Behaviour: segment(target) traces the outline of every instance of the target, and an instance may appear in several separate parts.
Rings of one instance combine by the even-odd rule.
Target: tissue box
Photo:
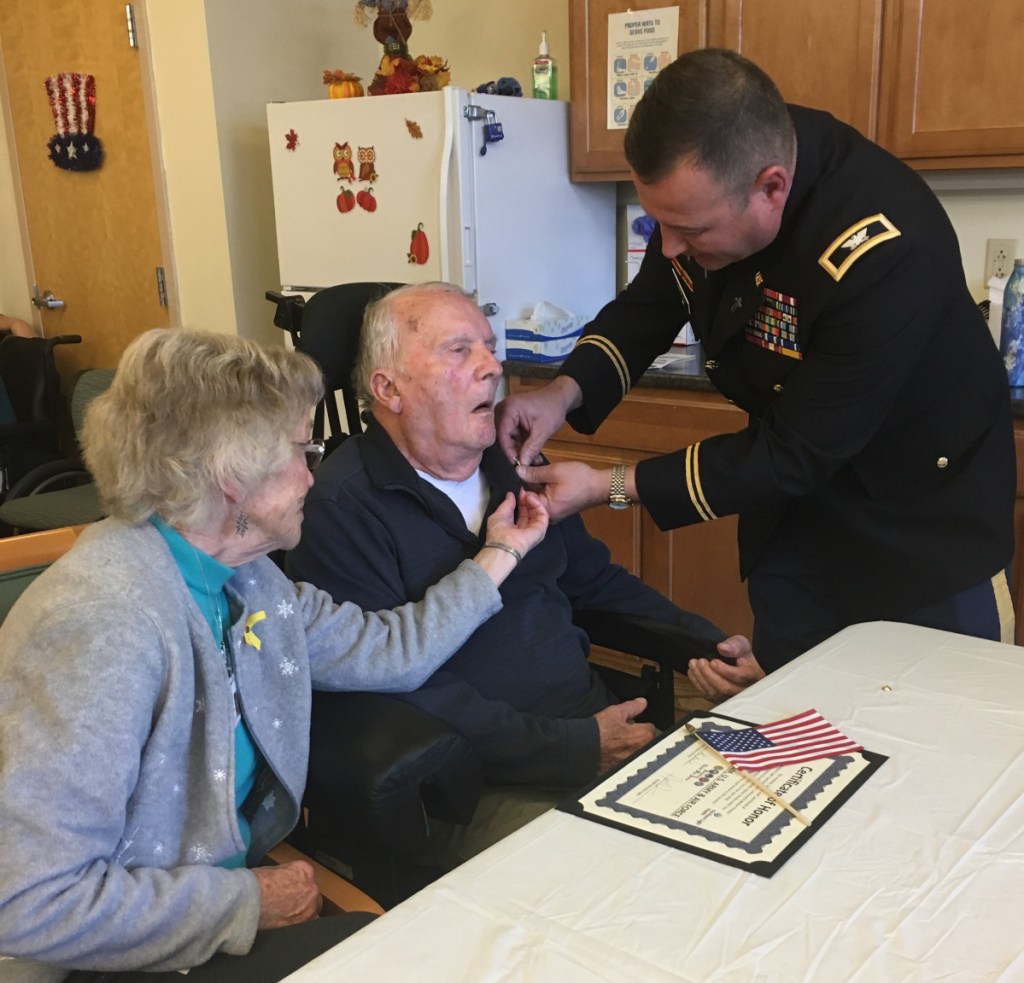
[[[514,360],[539,361],[561,361],[572,351],[587,320],[586,316],[574,314],[550,303],[545,302],[536,306],[531,317],[506,320],[506,358]]]

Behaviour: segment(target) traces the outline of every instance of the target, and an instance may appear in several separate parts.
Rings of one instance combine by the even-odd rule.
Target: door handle
[[[41,309],[61,309],[65,307],[65,302],[55,297],[52,291],[46,290],[40,296],[37,286],[33,286],[32,304]]]

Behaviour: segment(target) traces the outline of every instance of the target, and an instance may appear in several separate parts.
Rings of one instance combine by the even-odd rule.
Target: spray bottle
[[[554,100],[558,98],[557,89],[557,67],[555,61],[550,55],[547,38],[545,29],[542,33],[538,55],[534,60],[532,66],[532,92],[533,98]]]

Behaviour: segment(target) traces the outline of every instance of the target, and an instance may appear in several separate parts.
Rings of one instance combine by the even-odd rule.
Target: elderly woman
[[[27,980],[104,980],[135,979],[134,971],[192,970],[188,980],[277,979],[345,932],[323,941],[327,918],[311,924],[320,941],[297,941],[292,925],[315,919],[320,901],[308,863],[254,866],[297,822],[306,771],[311,684],[322,689],[413,690],[501,606],[497,586],[546,531],[547,517],[536,496],[507,500],[488,529],[487,546],[428,592],[421,602],[371,614],[286,578],[265,554],[297,544],[312,466],[323,451],[309,439],[311,411],[321,392],[320,371],[306,356],[228,336],[159,329],[141,336],[126,350],[111,388],[90,406],[83,435],[85,457],[110,517],[84,532],[72,550],[34,582],[0,628],[0,954],[0,977]],[[276,939],[289,953],[276,963]]]

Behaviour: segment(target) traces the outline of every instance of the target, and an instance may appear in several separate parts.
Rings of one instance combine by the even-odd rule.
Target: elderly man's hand
[[[605,772],[653,739],[656,734],[655,728],[649,723],[634,723],[634,718],[646,710],[647,702],[644,698],[636,698],[606,708],[595,715],[599,730],[600,747],[599,774]]]
[[[724,640],[716,646],[720,654],[735,661],[732,665],[720,659],[691,659],[687,675],[690,681],[703,697],[713,702],[718,702],[739,693],[748,686],[765,677],[765,673],[755,658],[749,640],[737,634]]]
[[[258,881],[260,892],[260,912],[258,930],[278,928],[306,921],[318,917],[322,904],[322,897],[314,877],[313,867],[306,861],[296,860],[276,866],[259,867],[252,870]]]

